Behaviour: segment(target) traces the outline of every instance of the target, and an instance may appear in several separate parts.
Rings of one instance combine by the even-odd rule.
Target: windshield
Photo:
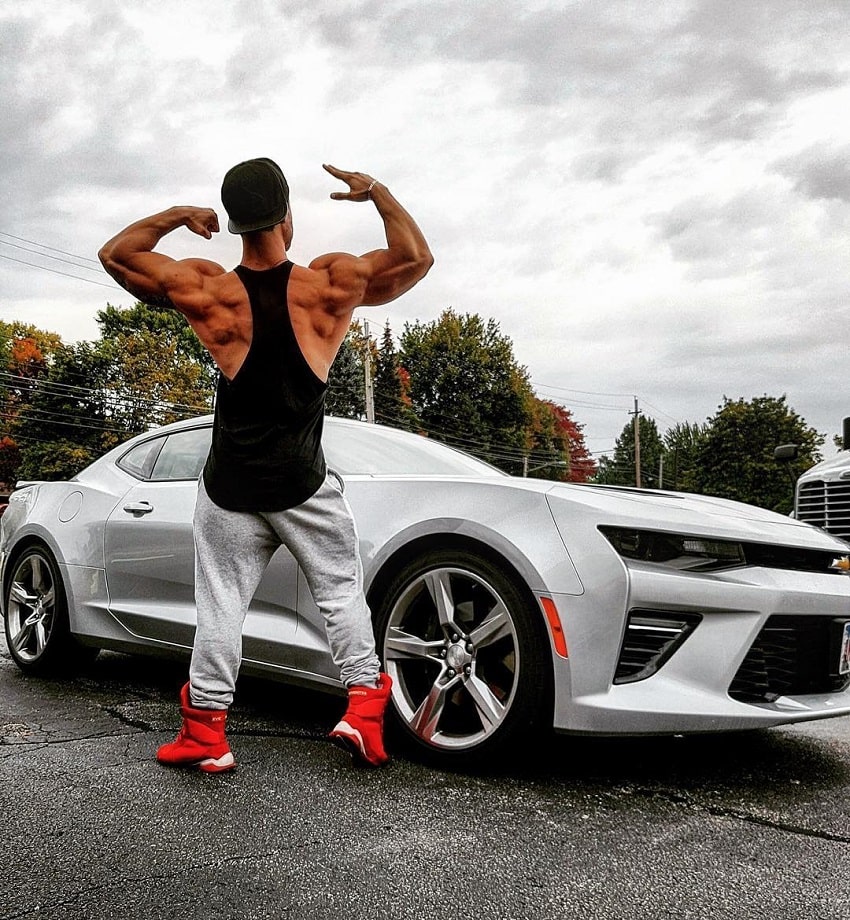
[[[466,454],[425,437],[377,425],[350,423],[326,417],[324,430],[323,443],[328,465],[341,474],[404,475],[438,475],[468,477],[489,477],[505,474],[493,467]]]

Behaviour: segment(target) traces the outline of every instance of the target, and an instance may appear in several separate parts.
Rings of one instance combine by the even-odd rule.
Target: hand
[[[344,171],[323,163],[323,168],[333,176],[348,184],[350,192],[332,192],[330,198],[336,200],[367,201],[370,197],[370,189],[378,183],[372,177],[364,173]]]
[[[187,207],[185,209],[184,225],[193,232],[209,240],[213,233],[219,232],[219,223],[217,215],[215,211],[209,208]]]

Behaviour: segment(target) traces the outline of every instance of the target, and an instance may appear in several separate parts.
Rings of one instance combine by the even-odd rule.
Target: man
[[[391,302],[423,278],[434,261],[419,227],[384,185],[366,174],[323,167],[348,185],[348,191],[331,193],[331,199],[374,203],[384,225],[387,247],[363,254],[329,253],[302,267],[287,260],[293,231],[288,185],[279,166],[265,157],[236,164],[224,177],[221,193],[230,232],[242,235],[242,261],[233,272],[202,258],[176,261],[153,250],[162,237],[182,226],[207,239],[219,230],[217,214],[208,208],[175,207],[131,224],[103,246],[99,254],[106,271],[131,294],[144,302],[170,305],[182,313],[219,367],[212,446],[199,485],[194,521],[197,627],[188,683],[181,690],[182,727],[175,741],[158,749],[159,762],[223,773],[236,765],[225,735],[226,712],[232,701],[241,658],[241,632],[248,605],[276,548],[282,543],[293,553],[323,614],[331,652],[348,692],[348,710],[330,735],[360,762],[377,766],[387,762],[381,731],[392,680],[381,672],[364,592],[355,525],[338,478],[327,472],[320,442],[328,372],[348,329],[355,307]]]

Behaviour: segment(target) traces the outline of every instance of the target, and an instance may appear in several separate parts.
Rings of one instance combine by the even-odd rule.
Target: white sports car
[[[374,425],[327,418],[324,443],[329,465],[341,474],[359,529],[366,582],[380,656],[394,680],[391,712],[409,742],[448,762],[495,753],[537,725],[571,733],[640,734],[747,729],[850,713],[850,587],[847,543],[805,524],[747,505],[689,494],[567,484],[509,477],[462,453],[416,435]],[[139,435],[103,456],[70,481],[25,484],[14,492],[1,522],[0,569],[6,635],[12,657],[25,672],[63,668],[102,647],[137,653],[189,653],[194,631],[192,515],[198,477],[210,442],[211,418],[206,416]],[[272,560],[244,626],[243,671],[340,690],[319,615],[293,557],[281,548]]]

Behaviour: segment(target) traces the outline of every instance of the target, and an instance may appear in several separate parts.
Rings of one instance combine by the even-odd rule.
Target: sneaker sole
[[[219,773],[229,771],[236,768],[236,764],[234,756],[231,751],[218,758],[206,758],[202,760],[181,761],[169,761],[157,759],[161,765],[169,767],[188,769],[197,769],[206,773]]]
[[[365,747],[361,733],[344,721],[337,724],[330,734],[329,737],[336,745],[350,754],[355,762],[368,767],[380,767],[387,763],[390,759],[378,760],[370,759],[366,752]]]

